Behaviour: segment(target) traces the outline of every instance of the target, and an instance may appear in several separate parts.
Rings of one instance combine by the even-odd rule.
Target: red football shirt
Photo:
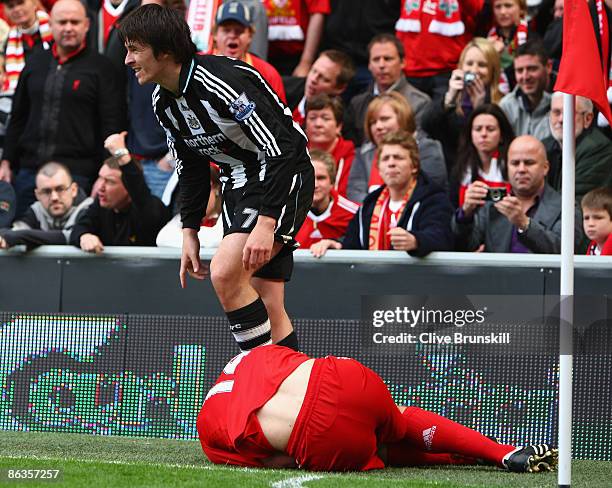
[[[339,195],[335,189],[331,191],[332,200],[326,210],[321,215],[315,215],[311,210],[308,214],[295,239],[299,243],[301,248],[308,249],[313,244],[323,239],[338,239],[344,235],[348,226],[354,215],[359,210],[359,205]]]
[[[311,358],[306,355],[281,346],[269,345],[259,347],[234,357],[226,366],[214,385],[208,393],[197,419],[197,429],[202,447],[207,457],[214,463],[248,466],[262,466],[262,460],[272,455],[275,451],[264,436],[255,413],[274,395],[282,382],[301,364]],[[274,354],[270,354],[270,348],[275,348]]]

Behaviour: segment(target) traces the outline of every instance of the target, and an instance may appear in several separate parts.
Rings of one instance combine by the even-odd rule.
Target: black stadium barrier
[[[209,283],[190,281],[187,290],[179,289],[177,250],[116,248],[96,258],[67,247],[48,247],[29,254],[13,251],[0,253],[0,429],[65,432],[195,439],[195,419],[207,391],[228,359],[238,352]],[[337,252],[318,262],[304,253],[297,253],[294,278],[287,288],[287,308],[294,320],[303,351],[314,356],[334,355],[355,357],[382,375],[397,403],[415,405],[443,414],[508,443],[555,441],[557,421],[558,359],[552,347],[533,353],[489,354],[478,348],[448,348],[444,350],[420,344],[409,350],[368,346],[364,338],[369,333],[361,318],[363,296],[404,295],[497,295],[544,302],[559,289],[558,256],[469,255],[443,252],[420,261],[395,252],[369,253]],[[608,301],[602,300],[595,316],[601,319],[583,335],[600,348],[579,350],[574,362],[574,458],[612,460],[612,369]],[[576,294],[602,296],[612,293],[612,259],[576,259]],[[529,348],[529,342],[546,342],[550,329],[537,329],[521,347]]]

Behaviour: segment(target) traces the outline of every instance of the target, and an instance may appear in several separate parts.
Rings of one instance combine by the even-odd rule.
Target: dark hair
[[[330,49],[321,52],[319,57],[324,55],[336,64],[340,66],[341,69],[336,81],[336,85],[339,86],[347,85],[354,76],[356,71],[352,58],[347,54],[338,50]]]
[[[155,58],[164,53],[172,55],[175,61],[181,64],[189,62],[196,52],[196,47],[191,38],[190,30],[183,16],[176,9],[153,4],[148,4],[139,7],[132,11],[118,24],[117,28],[122,42],[136,42],[151,46]]]
[[[402,61],[405,57],[405,51],[404,47],[402,43],[395,35],[388,33],[381,33],[374,36],[368,44],[367,49],[368,60],[369,60],[372,47],[375,44],[391,43],[395,46],[400,59]]]
[[[581,201],[581,206],[584,211],[585,208],[599,210],[601,209],[606,211],[612,220],[612,189],[608,187],[600,187],[592,190],[585,194]]]
[[[165,6],[176,10],[183,16],[185,16],[187,8],[187,6],[184,0],[165,0],[164,4]]]
[[[541,60],[542,65],[546,66],[548,62],[549,58],[547,51],[542,42],[538,39],[532,39],[517,47],[515,53],[514,58],[525,55],[537,56]]]
[[[457,181],[461,182],[467,171],[471,171],[472,182],[477,180],[479,170],[483,165],[477,150],[472,141],[472,128],[475,118],[480,115],[485,114],[493,116],[497,120],[500,131],[500,136],[498,164],[500,165],[503,177],[507,180],[507,159],[508,149],[515,136],[514,131],[504,112],[495,104],[482,104],[471,113],[461,135],[459,144],[457,164],[454,169]]]
[[[332,111],[337,124],[343,124],[344,110],[342,101],[340,97],[331,96],[327,94],[319,94],[306,101],[306,116],[310,110],[322,110],[329,107]]]
[[[105,159],[102,164],[105,165],[111,169],[116,170],[121,170],[121,166],[118,161],[117,158],[111,157],[106,159]],[[132,158],[132,162],[135,166],[140,172],[144,172],[143,171],[142,163],[136,159]]]

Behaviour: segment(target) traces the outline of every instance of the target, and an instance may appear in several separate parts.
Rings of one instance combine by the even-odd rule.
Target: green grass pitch
[[[557,487],[556,473],[518,475],[487,467],[416,468],[392,469],[362,473],[331,474],[289,470],[262,470],[217,466],[206,461],[197,441],[188,441],[49,433],[32,433],[0,431],[0,485],[29,488],[34,487],[175,487],[268,487],[273,488],[384,487],[439,487],[446,488],[487,487]],[[610,488],[612,484],[612,463],[595,461],[574,461],[572,487]],[[61,469],[61,480],[43,482],[7,480],[7,469]]]

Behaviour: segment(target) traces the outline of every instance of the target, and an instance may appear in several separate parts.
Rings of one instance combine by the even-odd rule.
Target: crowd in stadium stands
[[[560,253],[563,96],[552,92],[561,55],[564,0],[223,0],[211,18],[209,43],[193,38],[202,53],[235,57],[257,70],[304,129],[315,170],[315,199],[297,240],[317,258],[334,249],[402,250],[419,257],[434,251]],[[175,163],[151,106],[154,85],[140,85],[133,71],[124,65],[126,50],[116,28],[122,18],[142,4],[158,3],[187,14],[213,0],[2,0],[0,15],[0,250],[17,245],[72,244],[88,252],[102,252],[107,245],[182,246]],[[576,97],[575,118],[576,156],[576,253],[612,254],[612,130],[588,98]],[[212,166],[210,196],[200,233],[201,246],[216,247],[223,236],[219,168]],[[596,1],[588,1],[594,25],[598,26]],[[603,9],[612,26],[612,0],[606,0]],[[612,103],[612,84],[607,97]]]

